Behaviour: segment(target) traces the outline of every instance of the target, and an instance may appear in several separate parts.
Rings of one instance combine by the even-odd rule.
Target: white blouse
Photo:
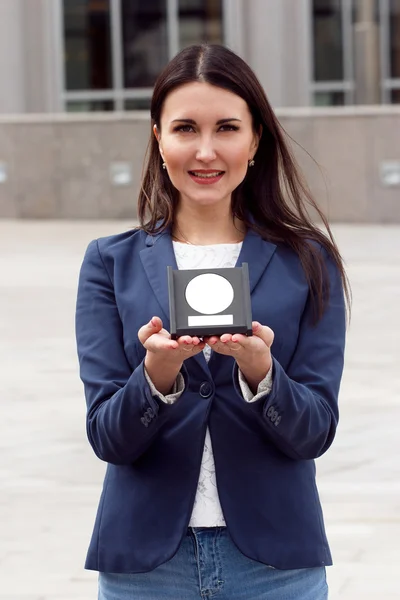
[[[214,460],[210,432],[207,426],[204,448],[197,490],[189,527],[204,527],[225,526],[225,521],[218,495]],[[173,242],[178,269],[226,268],[235,267],[241,249],[242,243],[224,244],[201,246],[191,245],[179,242]],[[264,380],[258,386],[257,395],[253,395],[243,376],[239,370],[239,381],[244,400],[250,402],[258,400],[261,396],[270,392],[272,385],[272,368]],[[172,403],[176,401],[184,390],[183,376],[179,374],[171,394],[164,396],[157,391],[146,373],[147,379],[154,393],[163,401],[167,403]],[[207,345],[203,351],[207,363],[211,357],[212,349]]]

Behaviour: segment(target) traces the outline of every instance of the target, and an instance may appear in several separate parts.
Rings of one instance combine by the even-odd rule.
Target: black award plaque
[[[183,335],[203,337],[214,335],[220,336],[224,333],[252,335],[252,321],[248,264],[243,262],[242,267],[210,269],[176,270],[168,266],[168,280],[171,338],[176,339]]]

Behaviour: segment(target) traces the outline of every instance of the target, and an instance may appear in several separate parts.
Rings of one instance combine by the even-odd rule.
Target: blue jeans
[[[175,556],[152,571],[138,574],[123,574],[99,573],[99,600],[194,600],[215,598],[217,600],[327,600],[328,592],[324,567],[289,570],[278,570],[245,557],[235,546],[224,527],[213,528],[190,528]]]

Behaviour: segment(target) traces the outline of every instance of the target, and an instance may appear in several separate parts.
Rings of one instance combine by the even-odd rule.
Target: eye
[[[238,131],[239,129],[239,127],[234,125],[226,124],[220,126],[219,131]]]
[[[185,124],[187,125],[179,125],[174,128],[175,133],[176,132],[180,132],[187,133],[194,131],[193,126],[191,125]]]

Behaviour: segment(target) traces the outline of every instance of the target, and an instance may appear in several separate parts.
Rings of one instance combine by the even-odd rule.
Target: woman
[[[87,433],[94,452],[109,464],[85,567],[99,571],[99,599],[104,600],[217,597],[222,600],[321,600],[327,597],[325,566],[332,563],[315,482],[315,460],[332,444],[338,420],[337,400],[343,364],[346,280],[341,259],[326,222],[327,237],[307,217],[306,203],[318,210],[299,175],[279,124],[254,73],[241,59],[224,47],[204,45],[186,48],[169,63],[156,82],[151,107],[152,129],[148,160],[139,200],[140,228],[90,243],[80,274],[76,319],[78,350],[87,403]],[[249,263],[254,335],[227,334],[201,339],[184,335],[175,341],[169,335],[167,268],[229,267]]]

